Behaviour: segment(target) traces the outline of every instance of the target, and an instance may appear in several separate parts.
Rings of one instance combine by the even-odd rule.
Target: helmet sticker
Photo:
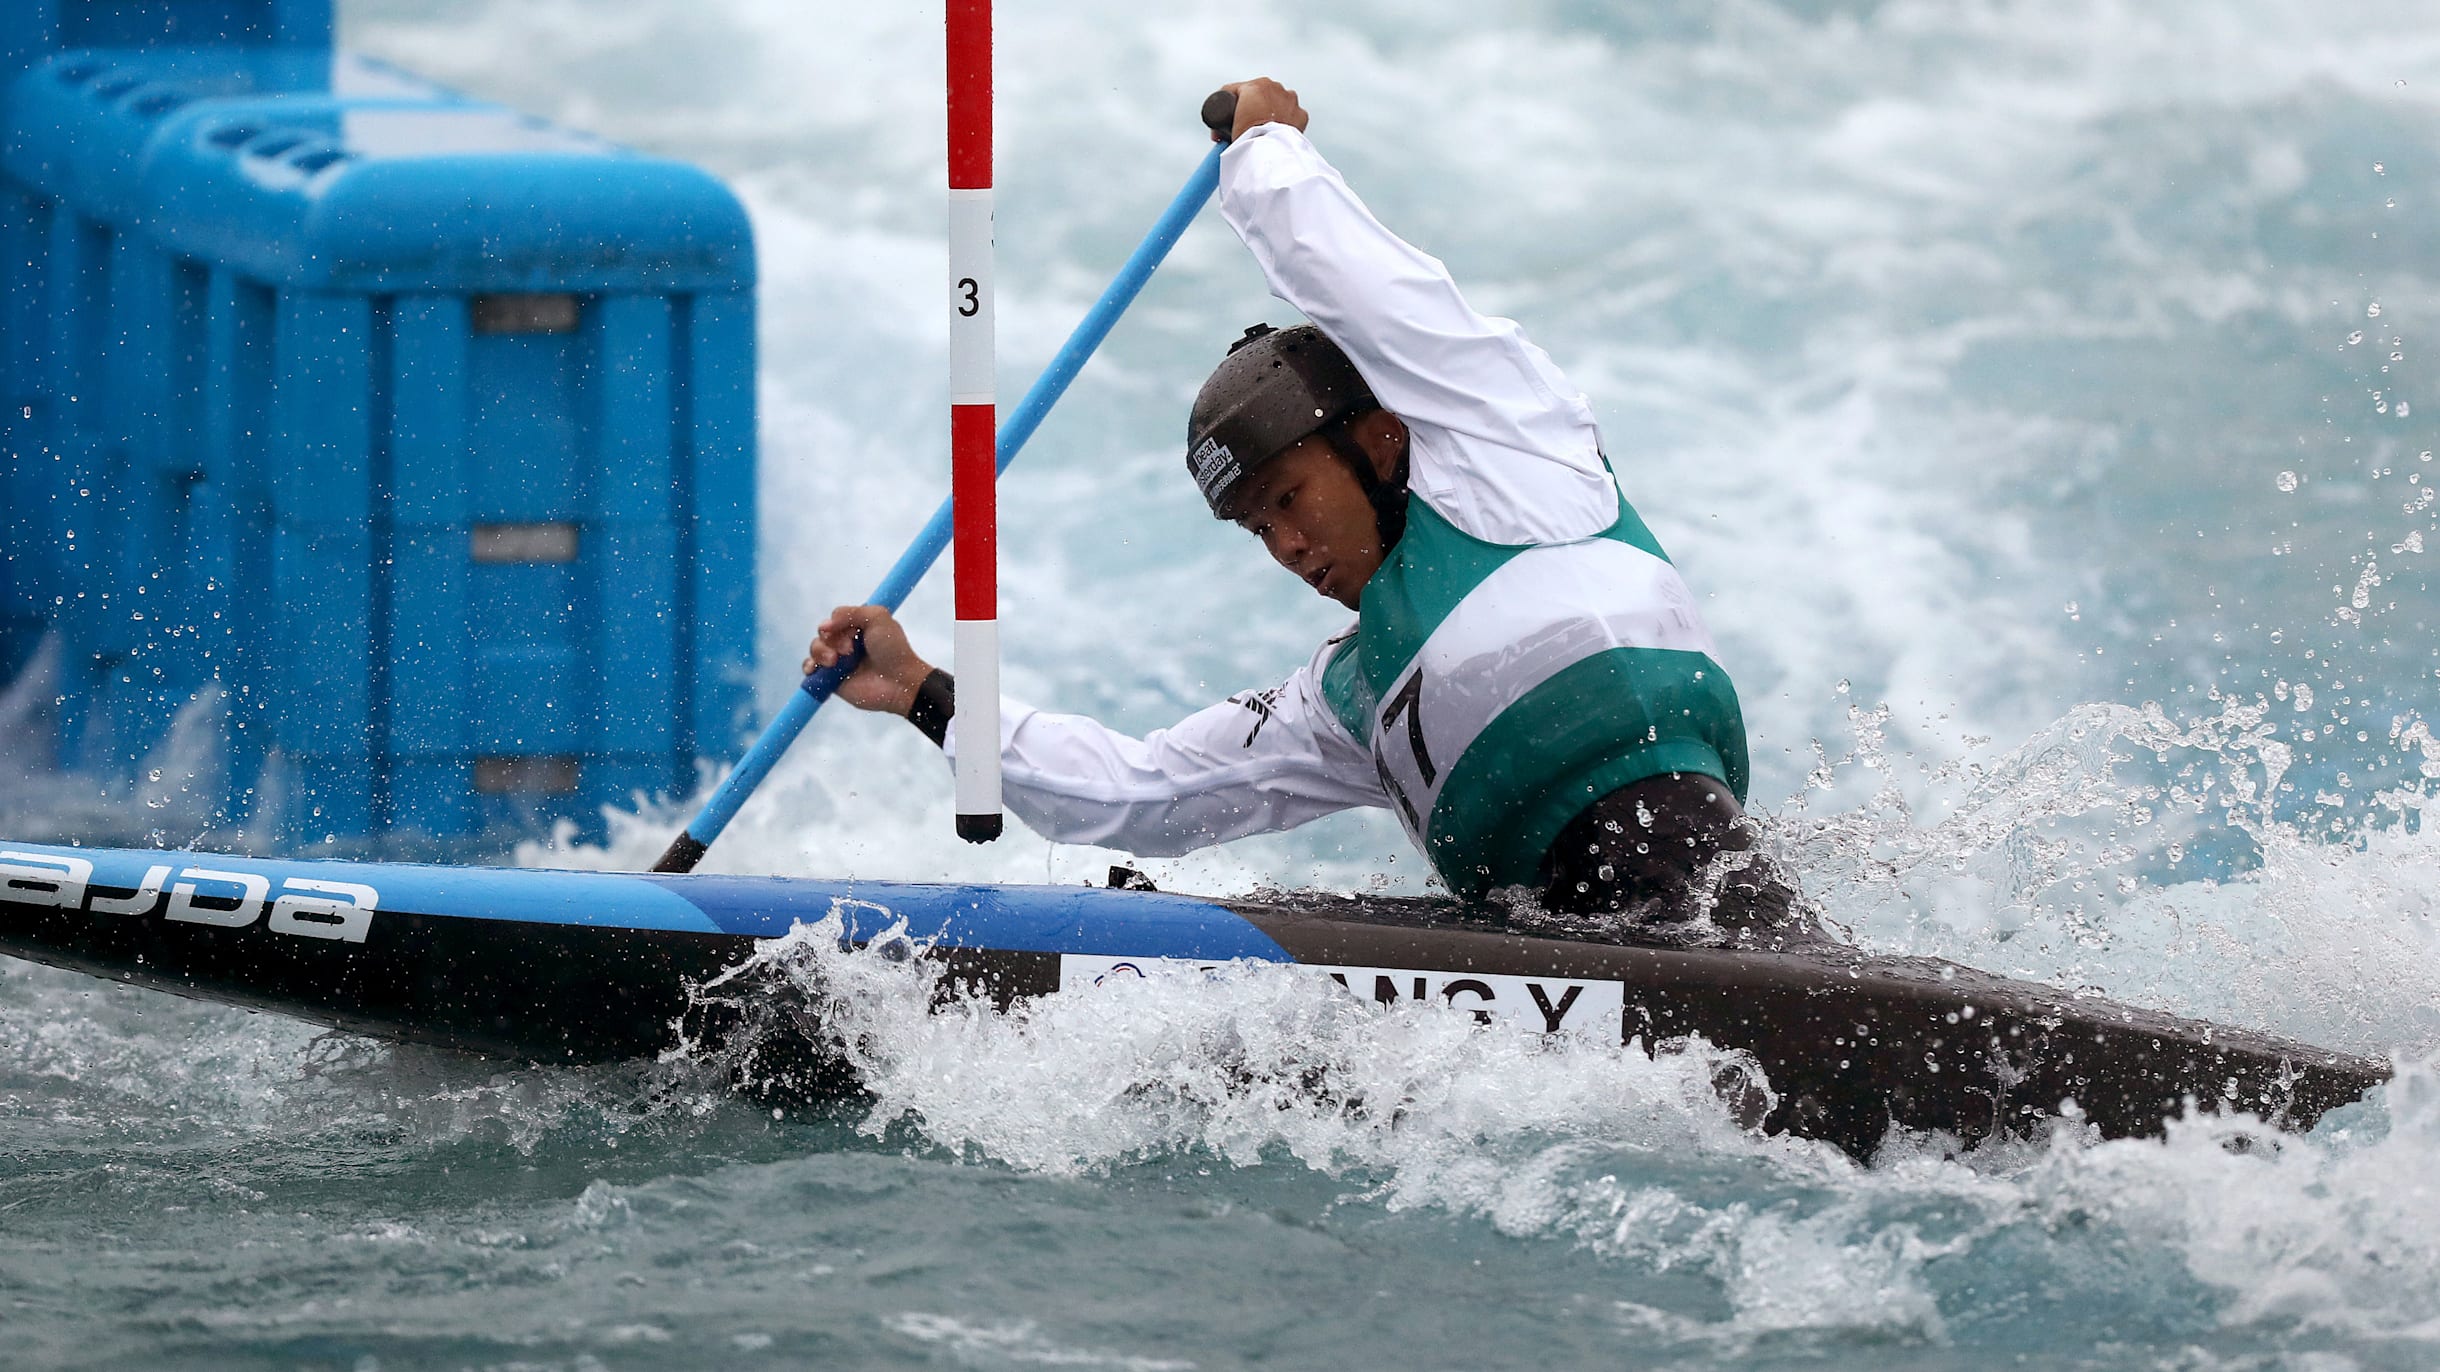
[[[1190,459],[1191,473],[1208,500],[1216,500],[1219,493],[1233,486],[1242,474],[1242,468],[1231,448],[1214,437],[1207,437],[1194,451]]]

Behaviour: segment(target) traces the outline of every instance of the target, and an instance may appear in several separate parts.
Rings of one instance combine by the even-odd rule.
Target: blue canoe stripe
[[[261,874],[276,891],[287,878],[348,882],[375,888],[380,911],[440,917],[597,928],[779,937],[797,923],[817,921],[838,910],[856,939],[872,938],[903,919],[910,936],[955,948],[1213,960],[1294,961],[1277,942],[1225,906],[1193,897],[1081,887],[954,885],[728,876],[668,876],[351,862],[266,860],[206,853],[61,847],[0,841],[0,849],[52,860],[76,858],[92,863],[94,884],[132,889],[157,865],[178,873],[193,869]]]
[[[192,869],[259,874],[269,880],[275,893],[287,878],[356,883],[376,890],[379,911],[557,925],[707,933],[724,932],[710,917],[681,897],[651,883],[616,874],[590,874],[380,863],[266,860],[210,853],[58,847],[0,842],[0,849],[55,859],[80,858],[93,864],[93,883],[129,889],[140,884],[151,867],[168,866],[175,875]]]
[[[664,885],[704,912],[728,932],[775,938],[797,922],[816,922],[837,907],[855,938],[870,938],[903,918],[910,936],[952,947],[1088,955],[1124,955],[1205,960],[1248,959],[1285,962],[1295,960],[1275,941],[1228,907],[1194,897],[1096,888],[1004,885],[950,885],[727,876],[650,876],[633,879]]]

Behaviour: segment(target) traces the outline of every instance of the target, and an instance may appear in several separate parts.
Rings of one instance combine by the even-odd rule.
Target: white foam
[[[1478,1026],[1470,1014],[1431,1007],[1378,1009],[1307,969],[1247,963],[1207,972],[1152,968],[1148,975],[1025,1001],[1004,1014],[973,998],[936,1006],[939,967],[926,959],[842,951],[840,914],[772,941],[734,981],[803,998],[874,1101],[863,1128],[875,1134],[909,1124],[938,1146],[1056,1175],[1102,1171],[1147,1159],[1207,1153],[1240,1168],[1283,1157],[1329,1172],[1378,1167],[1392,1173],[1381,1194],[1392,1207],[1438,1198],[1443,1187],[1480,1198],[1489,1210],[1531,1209],[1529,1180],[1520,1191],[1510,1164],[1554,1148],[1596,1139],[1606,1148],[1743,1148],[1711,1080],[1735,1059],[1702,1050],[1648,1057],[1642,1051]],[[903,931],[874,937],[874,949],[907,946]]]

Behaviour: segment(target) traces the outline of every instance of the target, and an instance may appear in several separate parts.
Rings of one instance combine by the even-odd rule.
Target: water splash
[[[771,1058],[772,1044],[809,1037],[848,1068],[871,1103],[859,1128],[877,1138],[904,1127],[946,1151],[1054,1175],[1104,1172],[1162,1158],[1204,1155],[1243,1169],[1286,1158],[1322,1172],[1384,1169],[1383,1197],[1395,1207],[1447,1185],[1491,1184],[1515,1157],[1567,1139],[1599,1139],[1608,1147],[1739,1152],[1755,1146],[1723,1102],[1718,1081],[1761,1084],[1750,1060],[1697,1045],[1661,1054],[1478,1026],[1469,1013],[1431,1005],[1378,1008],[1306,969],[1248,962],[1206,970],[1152,966],[1146,975],[997,1007],[989,995],[952,983],[896,923],[862,948],[848,948],[842,911],[760,945],[755,956],[701,993],[727,1009],[718,1046],[698,1036],[674,1056],[722,1063],[756,1085],[788,1087],[803,1082]]]
[[[2295,732],[2270,698],[2222,695],[2217,713],[2179,720],[2161,706],[2084,705],[2011,750],[1913,770],[1891,756],[1881,736],[1882,711],[1854,710],[1851,748],[1837,758],[1819,752],[1813,789],[1771,819],[1769,852],[1803,884],[1807,899],[1876,949],[1936,955],[2209,1018],[2227,1019],[2358,1052],[2429,1052],[2440,1040],[2440,835],[2430,823],[2440,765],[2428,724],[2403,716],[2390,729],[2398,785],[2350,798],[2299,789]],[[1816,815],[1811,807],[1861,774],[1872,788],[1862,802]],[[2299,712],[2313,707],[2309,687],[2291,691]]]
[[[1473,1218],[1512,1238],[1568,1243],[1621,1270],[1701,1282],[1724,1304],[1712,1319],[1622,1299],[1613,1317],[1669,1347],[1742,1359],[1787,1343],[1863,1337],[1935,1344],[1982,1341],[2011,1318],[1964,1294],[1962,1273],[2006,1262],[2022,1281],[2120,1306],[2181,1292],[2227,1329],[2315,1328],[2377,1338],[2432,1339],[2440,1192],[2414,1179],[2440,1137],[2440,1068],[2409,1060],[2392,1086],[2299,1139],[2245,1117],[2195,1116],[2173,1122],[2165,1139],[2103,1143],[2066,1121],[2046,1140],[2004,1142],[1960,1156],[1942,1139],[1900,1135],[1869,1170],[1818,1146],[1752,1137],[1732,1121],[1713,1090],[1718,1060],[1700,1050],[1657,1058],[1480,1030],[1468,1017],[1415,1006],[1387,1012],[1331,992],[1291,969],[1255,966],[1149,975],[996,1011],[987,999],[954,990],[897,926],[851,951],[837,914],[765,945],[748,980],[805,998],[869,1092],[855,1128],[875,1140],[907,1139],[951,1157],[1055,1177],[1124,1175],[1198,1165],[1255,1174],[1303,1168],[1353,1185],[1337,1205]],[[993,1336],[1021,1341],[1032,1332],[1008,1324]]]

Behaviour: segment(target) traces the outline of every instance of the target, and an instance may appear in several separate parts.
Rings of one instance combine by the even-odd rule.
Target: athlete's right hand
[[[1242,136],[1248,130],[1265,123],[1278,122],[1302,131],[1308,126],[1308,115],[1298,102],[1296,93],[1271,78],[1264,77],[1224,84],[1220,89],[1234,93],[1238,99],[1231,139]],[[1214,141],[1221,141],[1215,130]]]
[[[840,606],[819,627],[802,666],[805,675],[831,665],[852,650],[861,635],[865,654],[862,664],[837,690],[838,698],[860,709],[905,715],[933,666],[916,654],[905,633],[890,611],[878,605]]]

